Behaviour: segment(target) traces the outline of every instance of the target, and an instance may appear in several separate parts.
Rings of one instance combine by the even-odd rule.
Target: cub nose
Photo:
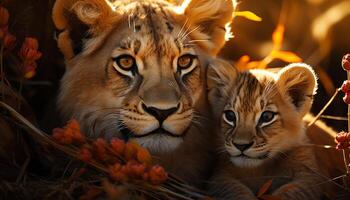
[[[167,109],[160,109],[156,107],[148,107],[144,104],[142,104],[144,111],[153,116],[158,120],[161,125],[165,119],[166,120],[169,116],[173,114],[178,110],[179,106]]]
[[[254,143],[255,142],[250,142],[252,143],[244,144],[240,144],[234,143],[234,146],[238,149],[243,152],[244,151],[251,147]]]

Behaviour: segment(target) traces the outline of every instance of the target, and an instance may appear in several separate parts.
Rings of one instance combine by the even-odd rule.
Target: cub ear
[[[278,73],[277,84],[278,89],[282,96],[284,98],[292,104],[300,115],[303,116],[310,110],[313,100],[313,95],[316,94],[317,86],[317,79],[314,70],[309,66],[305,64],[299,63],[295,63],[297,64],[292,64],[284,68]]]
[[[203,46],[207,49],[209,54],[216,55],[225,44],[225,38],[226,34],[231,34],[230,30],[226,26],[232,22],[235,8],[236,4],[236,0],[184,0],[181,6],[182,11],[188,22],[187,23],[193,27],[191,28],[197,29],[198,26],[201,33],[197,33],[194,40],[201,41],[197,43],[204,45]]]
[[[64,55],[66,60],[73,58],[77,54],[82,50],[83,46],[83,41],[89,37],[93,37],[98,35],[110,27],[115,20],[119,18],[119,14],[113,11],[113,6],[106,0],[56,0],[53,9],[53,20],[55,25],[58,30],[62,31],[58,36],[58,46]]]
[[[208,99],[214,113],[220,115],[222,111],[224,105],[226,101],[230,94],[228,93],[233,86],[238,75],[238,70],[232,65],[225,61],[218,59],[216,59],[211,61],[208,67],[207,72],[207,81]]]

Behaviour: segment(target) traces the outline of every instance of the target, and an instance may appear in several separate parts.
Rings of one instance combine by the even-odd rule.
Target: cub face
[[[281,70],[276,74],[263,70],[252,70],[244,72],[239,72],[228,64],[221,61],[215,61],[208,70],[208,78],[209,100],[215,117],[220,125],[220,130],[218,134],[220,150],[225,152],[233,164],[239,167],[256,167],[277,157],[289,150],[305,142],[305,136],[303,123],[302,119],[309,110],[312,103],[312,98],[315,93],[317,84],[315,74],[311,67],[304,64],[293,64],[286,67]]]

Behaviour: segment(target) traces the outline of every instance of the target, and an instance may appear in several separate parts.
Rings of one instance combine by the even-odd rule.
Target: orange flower
[[[26,79],[30,79],[30,78],[34,77],[34,76],[36,73],[36,67],[37,67],[36,63],[31,63],[25,64],[25,62],[22,68],[23,74]]]
[[[25,40],[23,44],[24,47],[35,50],[38,50],[39,46],[39,44],[36,38],[27,37],[26,39],[25,37]]]
[[[112,149],[119,155],[123,155],[125,149],[125,145],[126,146],[124,141],[120,139],[112,139],[110,143]]]
[[[0,7],[0,26],[6,26],[8,23],[9,17],[9,13],[7,9],[1,6]]]
[[[168,175],[164,169],[163,167],[159,166],[153,166],[149,172],[149,179],[151,183],[157,185],[161,184],[167,180],[168,176]]]
[[[16,37],[13,35],[9,33],[7,33],[4,38],[3,40],[4,46],[6,49],[11,50],[15,47]]]
[[[66,134],[65,130],[60,128],[55,128],[54,130],[53,128],[53,133],[52,135],[55,140],[59,143],[64,144],[71,144],[73,140],[70,136]]]
[[[40,58],[41,58],[42,54],[41,52],[37,50],[38,48],[38,43],[36,39],[32,38],[26,38],[24,43],[23,43],[21,48],[19,52],[19,55],[23,60],[30,61],[34,62]]]
[[[135,158],[136,158],[138,149],[139,147],[136,143],[132,142],[127,142],[129,143],[126,143],[124,154],[126,160],[131,160]]]
[[[61,128],[57,128],[53,130],[53,136],[59,143],[66,144],[70,144],[74,142],[79,143],[83,143],[85,140],[85,138],[80,131],[80,127],[78,122],[77,121],[73,119],[74,120],[69,121],[65,127]]]
[[[38,41],[34,38],[27,37],[22,45],[20,50],[18,54],[21,59],[23,60],[22,69],[23,73],[25,78],[29,79],[33,77],[35,75],[36,71],[36,60],[40,59],[42,55],[43,54],[39,51],[38,50],[39,45]],[[30,66],[32,67],[27,67]]]
[[[102,160],[100,161],[105,161],[107,160],[106,147],[107,143],[104,139],[100,138],[97,139],[97,140],[93,142],[94,150],[96,151],[98,159]]]
[[[151,160],[151,156],[150,154],[147,150],[143,148],[139,148],[137,152],[137,160],[141,163],[143,163],[150,164],[152,159]]]
[[[116,181],[121,182],[126,182],[128,179],[128,177],[126,173],[125,172],[125,166],[120,165],[119,163],[115,163],[115,164],[109,167],[109,173],[111,178]]]
[[[0,38],[1,40],[4,39],[4,38],[8,32],[8,27],[6,26],[2,27],[0,27]]]
[[[81,132],[80,126],[77,120],[74,119],[70,121],[69,122],[66,127],[66,129],[69,129],[72,133],[73,140],[78,143],[84,143],[85,141],[85,137]]]
[[[146,172],[142,175],[142,180],[147,181],[148,183],[149,179],[149,174],[150,173]]]
[[[91,161],[92,157],[92,155],[89,149],[85,147],[83,147],[79,150],[78,155],[78,159],[82,161],[87,163],[87,162]]]
[[[143,174],[146,170],[146,166],[145,164],[141,164],[134,160],[131,160],[130,162],[129,160],[125,166],[125,172],[129,177],[136,178],[141,178]]]

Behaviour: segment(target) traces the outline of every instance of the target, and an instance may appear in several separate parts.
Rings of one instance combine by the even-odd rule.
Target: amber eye
[[[123,70],[127,71],[131,70],[135,65],[136,67],[136,62],[134,57],[130,55],[123,55],[119,56],[113,59],[114,61],[118,66],[119,67]]]
[[[189,68],[193,65],[193,63],[196,58],[196,56],[194,55],[189,54],[185,54],[178,58],[178,63],[177,61],[178,69],[181,70],[185,70]]]
[[[275,119],[275,117],[277,114],[277,113],[270,111],[264,111],[261,115],[259,120],[259,124],[263,125],[267,125],[272,123]]]

